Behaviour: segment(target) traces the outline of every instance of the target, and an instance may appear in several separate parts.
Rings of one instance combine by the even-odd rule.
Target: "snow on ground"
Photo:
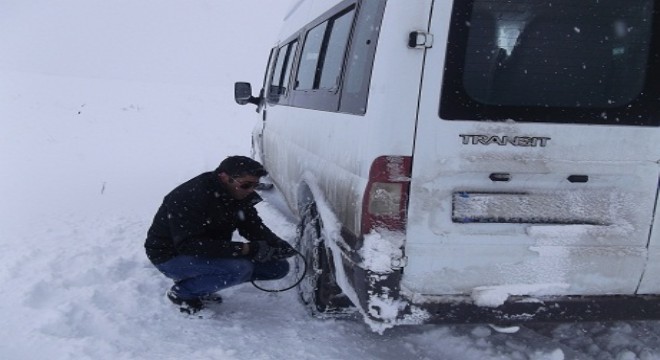
[[[418,359],[660,359],[660,321],[523,326],[516,334],[498,333],[486,325],[434,325],[392,328],[380,336],[358,319],[324,320],[310,318],[293,291],[274,294],[262,292],[248,284],[224,291],[225,303],[205,312],[203,319],[182,316],[163,296],[170,283],[149,264],[143,252],[143,239],[162,197],[175,186],[200,172],[212,169],[228,154],[250,154],[250,130],[256,117],[253,108],[234,105],[231,86],[235,79],[259,83],[273,30],[286,9],[276,0],[186,0],[114,0],[63,0],[56,3],[44,0],[0,0],[0,289],[1,299],[0,358],[8,359]],[[263,218],[279,235],[289,239],[295,235],[295,224],[274,207],[282,202],[272,201],[258,205]]]

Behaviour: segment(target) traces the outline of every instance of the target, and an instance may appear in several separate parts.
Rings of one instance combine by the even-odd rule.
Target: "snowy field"
[[[271,295],[247,285],[225,291],[225,303],[204,313],[203,319],[183,317],[163,296],[170,283],[146,260],[143,249],[145,233],[163,196],[176,185],[215,166],[227,155],[250,153],[250,132],[256,116],[252,108],[233,104],[233,81],[246,80],[259,85],[271,41],[290,1],[276,0],[60,0],[0,0],[0,295],[0,359],[16,360],[31,359],[299,359],[592,359],[643,360],[660,359],[660,322],[626,322],[524,326],[515,334],[496,333],[486,325],[468,325],[399,327],[377,335],[358,319],[322,320],[310,318],[293,291]],[[295,237],[295,224],[268,202],[258,205],[263,219],[275,232],[288,239]]]

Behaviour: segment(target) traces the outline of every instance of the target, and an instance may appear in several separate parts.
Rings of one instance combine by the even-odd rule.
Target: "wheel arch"
[[[337,259],[334,255],[333,246],[329,243],[337,240],[327,236],[324,228],[325,220],[334,221],[333,214],[324,207],[325,202],[323,195],[313,181],[301,181],[297,191],[297,199],[296,204],[298,209],[299,217],[297,246],[303,253],[306,246],[318,246],[318,250],[312,251],[321,257],[312,262],[312,270],[321,277],[314,292],[320,301],[311,312],[321,317],[338,316],[352,312],[353,304],[336,281],[337,273],[337,266],[344,267],[343,263],[337,264]],[[308,224],[304,224],[311,219],[317,220],[318,242],[312,245],[304,238],[306,233],[305,229]],[[301,292],[301,300],[305,296]],[[314,268],[319,265],[319,269]]]

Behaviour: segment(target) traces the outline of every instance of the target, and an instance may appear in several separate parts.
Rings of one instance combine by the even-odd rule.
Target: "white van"
[[[660,161],[660,3],[656,0],[414,0],[298,0],[286,16],[282,31],[271,53],[260,96],[252,97],[249,83],[236,83],[236,101],[257,104],[260,117],[253,135],[254,156],[265,164],[272,180],[300,220],[299,246],[309,259],[308,279],[300,287],[302,299],[317,313],[335,313],[353,304],[369,322],[386,326],[403,323],[548,320],[660,318],[660,224],[657,216]]]

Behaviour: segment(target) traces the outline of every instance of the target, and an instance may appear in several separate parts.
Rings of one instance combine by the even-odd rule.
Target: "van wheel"
[[[301,216],[301,220],[298,226],[296,243],[299,251],[303,254],[307,263],[305,279],[297,286],[301,300],[311,311],[313,315],[322,317],[328,315],[337,315],[347,313],[352,304],[336,283],[332,265],[329,259],[329,250],[325,246],[323,235],[323,226],[315,204],[311,203],[304,208]],[[303,260],[297,257],[295,267],[298,274],[305,270]]]

